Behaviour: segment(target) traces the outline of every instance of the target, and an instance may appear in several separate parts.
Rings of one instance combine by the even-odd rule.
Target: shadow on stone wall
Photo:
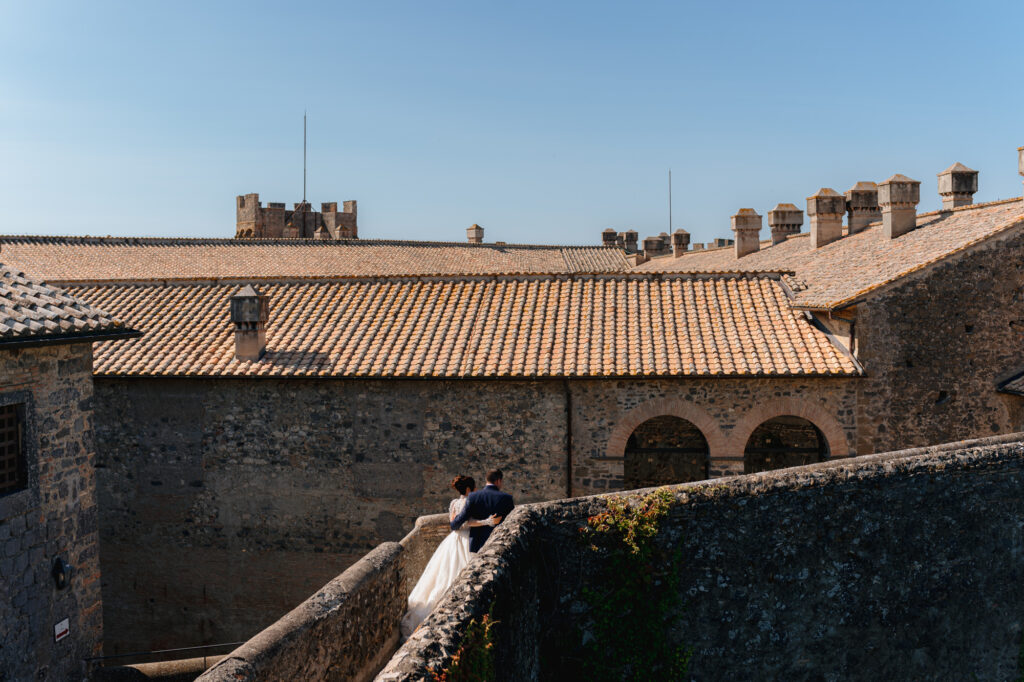
[[[1024,444],[1018,434],[671,487],[676,503],[662,526],[661,540],[684,553],[679,587],[686,605],[671,629],[678,641],[692,647],[692,679],[1015,679],[1024,619]],[[376,679],[391,682],[429,678],[429,671],[445,669],[460,645],[468,623],[493,607],[496,625],[495,658],[500,680],[550,680],[573,652],[558,649],[585,614],[581,588],[599,567],[576,536],[588,517],[605,509],[604,496],[522,506],[509,516],[439,607],[396,653]]]

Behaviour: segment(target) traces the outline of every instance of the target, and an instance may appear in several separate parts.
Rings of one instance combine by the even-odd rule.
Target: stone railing
[[[439,543],[449,531],[447,514],[437,514],[418,518],[415,527],[401,542],[387,542],[381,544],[293,610],[228,655],[219,663],[197,679],[203,682],[237,682],[245,680],[312,679],[362,682],[371,679],[390,657],[398,645],[398,624],[404,612],[409,592]]]
[[[1024,625],[1024,474],[1024,433],[670,487],[676,501],[661,527],[658,539],[683,552],[678,585],[686,603],[670,633],[693,653],[690,674],[694,679],[1016,679]],[[471,620],[492,610],[497,622],[493,649],[498,680],[536,680],[581,652],[559,650],[565,634],[578,626],[588,607],[580,589],[600,571],[599,557],[575,538],[588,517],[604,509],[607,495],[528,505],[514,511],[419,630],[395,654],[376,679],[388,682],[421,680],[449,665]]]

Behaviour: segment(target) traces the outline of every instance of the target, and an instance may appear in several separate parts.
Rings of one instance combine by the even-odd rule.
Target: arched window
[[[752,433],[747,442],[744,453],[744,473],[749,473],[790,467],[813,463],[828,459],[829,453],[828,444],[820,429],[808,420],[794,416],[778,416],[761,423]]]
[[[693,423],[678,417],[667,415],[649,419],[638,426],[629,437],[625,451],[624,472],[624,488],[629,489],[649,487],[707,479],[708,473],[709,447],[703,434]]]

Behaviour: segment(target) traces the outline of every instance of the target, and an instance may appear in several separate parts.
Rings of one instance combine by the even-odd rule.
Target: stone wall
[[[28,468],[27,488],[0,496],[0,678],[14,680],[47,679],[59,680],[74,679],[84,672],[83,659],[100,653],[102,626],[92,423],[92,362],[91,343],[0,350],[0,405],[25,404],[23,440]],[[50,573],[53,559],[60,556],[74,567],[69,586],[59,591]],[[54,626],[65,618],[69,619],[69,636],[55,643]]]
[[[1024,399],[996,392],[997,383],[1024,369],[1020,351],[1024,336],[1024,297],[1020,288],[1024,275],[1024,231],[1012,230],[1005,237],[988,241],[906,279],[857,306],[855,334],[859,357],[868,375],[858,384],[858,453],[868,453],[888,449],[925,446],[929,444],[1016,431],[1024,429]]]
[[[399,543],[388,542],[381,544],[282,618],[234,651],[198,679],[202,682],[231,682],[267,680],[337,680],[341,682],[361,682],[371,679],[394,652],[398,641],[398,623],[404,613],[408,595],[441,540],[450,532],[446,514],[418,518],[415,528]]]
[[[629,437],[639,425],[654,417],[672,415],[688,420],[700,429],[708,443],[711,477],[743,472],[743,454],[749,437],[762,422],[781,415],[802,417],[814,423],[822,432],[829,444],[832,458],[852,455],[856,439],[857,383],[863,379],[809,378],[752,378],[746,379],[576,381],[571,383],[573,414],[573,495],[586,495],[621,489],[624,481],[624,455]]]
[[[481,482],[487,468],[499,464],[506,473],[506,482],[520,502],[561,498],[566,492],[565,411],[562,387],[554,382],[263,380],[118,380],[97,378],[97,433],[101,446],[98,463],[105,600],[105,654],[245,640],[277,619],[380,542],[399,540],[420,515],[444,511],[455,493],[448,485],[456,474],[467,473]]]
[[[692,679],[1016,679],[1024,622],[1024,444],[1018,435],[824,463],[799,468],[672,487],[676,502],[658,538],[684,555],[679,587],[686,603],[672,632],[693,650]],[[601,496],[520,507],[503,523],[458,584],[376,678],[388,681],[423,679],[429,669],[441,670],[459,648],[467,623],[494,606],[498,620],[495,648],[501,680],[545,679],[560,657],[575,653],[545,646],[574,628],[586,606],[579,591],[599,567],[594,556],[575,537],[586,518],[604,508]]]

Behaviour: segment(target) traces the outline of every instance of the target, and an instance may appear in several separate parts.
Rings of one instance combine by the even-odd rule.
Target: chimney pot
[[[858,183],[844,194],[847,200],[848,234],[854,234],[861,231],[868,225],[881,220],[881,211],[878,204],[878,187],[876,183],[868,181],[863,181]]]
[[[618,238],[618,236],[615,230],[611,228],[606,228],[602,233],[602,245],[607,246],[616,246]]]
[[[638,241],[639,237],[637,231],[633,230],[628,230],[619,234],[622,239],[624,248],[627,253],[636,253],[638,250]]]
[[[781,203],[768,212],[768,221],[770,228],[772,244],[778,244],[790,236],[799,233],[804,221],[804,212],[791,203]]]
[[[762,217],[753,208],[743,208],[731,217],[731,228],[735,235],[734,242],[736,258],[741,258],[751,253],[757,252],[760,247],[759,233],[762,226]]]
[[[973,194],[977,192],[978,186],[978,171],[972,170],[960,163],[956,163],[938,174],[938,190],[943,202],[943,209],[947,210],[962,206],[971,205],[973,201]]]
[[[894,239],[916,228],[916,205],[920,199],[920,182],[900,174],[896,174],[879,184],[879,203],[882,213],[883,234],[890,239]]]
[[[647,237],[643,240],[644,254],[645,258],[649,259],[653,257],[665,254],[669,250],[665,240],[667,236],[658,235]]]
[[[673,256],[678,258],[684,254],[689,249],[690,236],[688,232],[682,229],[676,229],[672,235]]]
[[[483,242],[484,230],[479,224],[473,224],[471,227],[467,228],[467,236],[468,242],[478,244]]]
[[[266,350],[266,323],[269,317],[269,305],[268,298],[250,285],[247,285],[230,299],[230,317],[235,326],[235,357],[240,360],[258,361]]]
[[[822,188],[813,195],[807,198],[807,213],[810,219],[810,235],[812,248],[819,248],[837,240],[842,237],[842,219],[846,212],[846,198],[831,188]]]
[[[1019,175],[1024,176],[1024,147],[1018,147],[1018,169]]]

